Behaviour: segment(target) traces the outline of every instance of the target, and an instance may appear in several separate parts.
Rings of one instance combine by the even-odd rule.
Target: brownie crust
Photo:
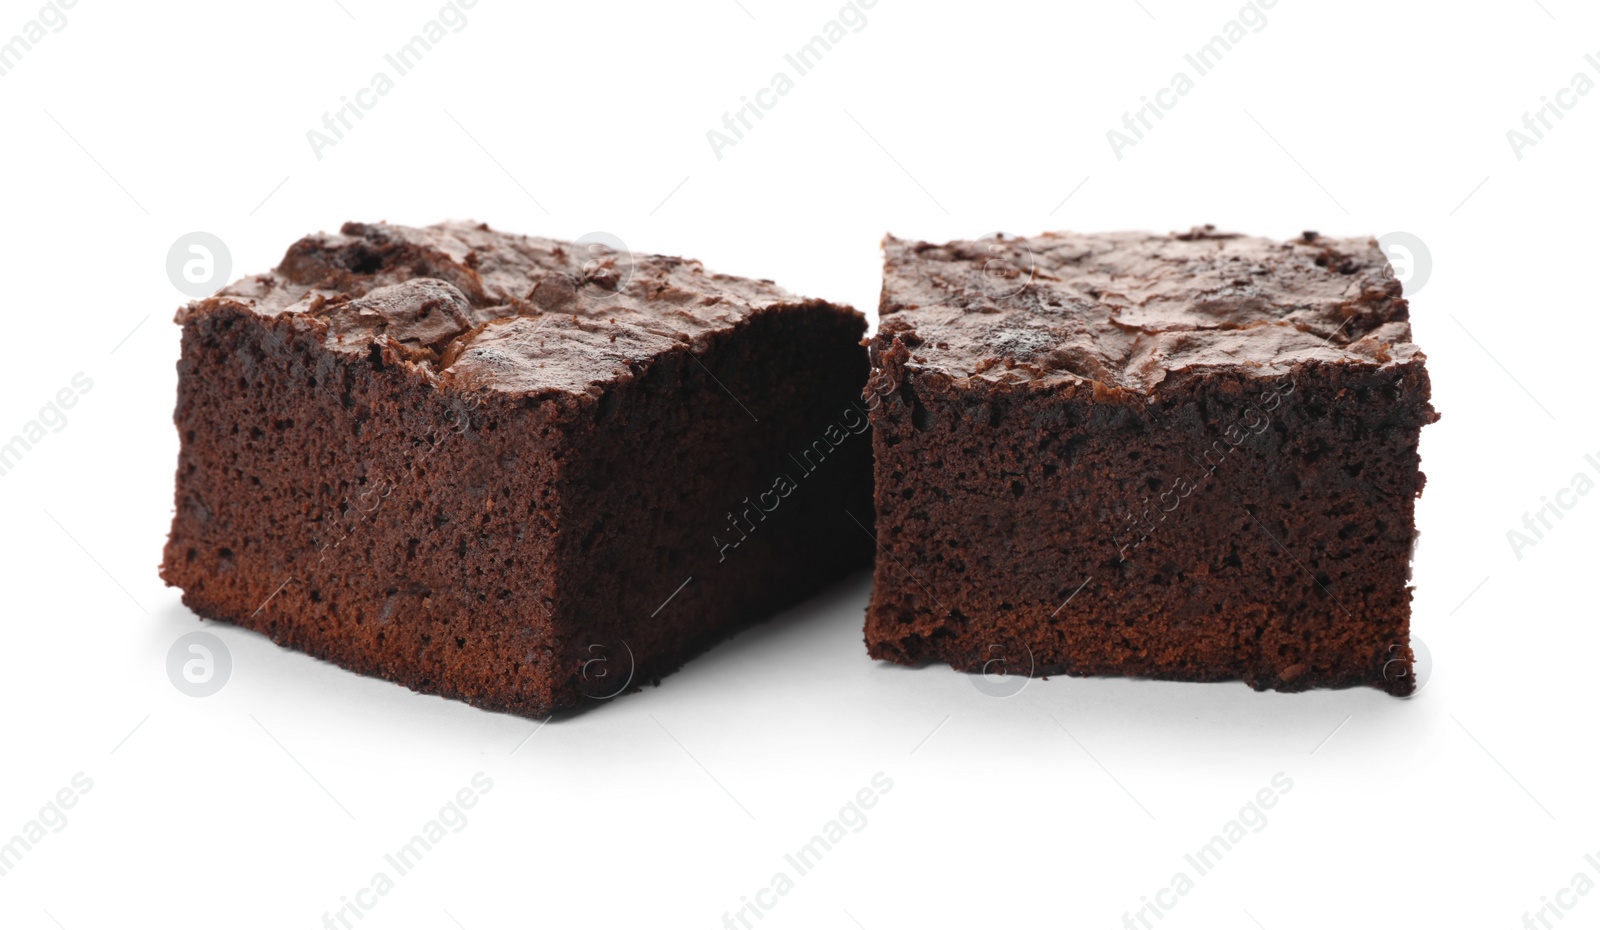
[[[880,546],[865,636],[872,657],[908,664],[942,661],[964,671],[1135,676],[1197,681],[1241,679],[1259,690],[1368,685],[1405,695],[1414,687],[1409,632],[1413,507],[1423,485],[1416,447],[1421,426],[1436,420],[1423,355],[1411,341],[1407,301],[1375,241],[1306,235],[1286,243],[1202,229],[1179,234],[1059,234],[934,245],[888,238],[880,328],[871,343],[876,502]]]
[[[178,312],[183,338],[176,419],[181,441],[174,521],[161,572],[197,613],[266,633],[277,642],[364,673],[488,708],[538,717],[638,689],[726,636],[871,561],[871,545],[843,514],[871,503],[868,441],[830,427],[857,404],[867,373],[863,317],[850,308],[792,296],[769,282],[712,274],[691,260],[621,253],[452,223],[422,229],[358,223],[296,242],[274,273],[249,277]],[[729,522],[781,476],[796,486],[737,546],[727,546]],[[790,456],[810,449],[816,467],[798,476]]]

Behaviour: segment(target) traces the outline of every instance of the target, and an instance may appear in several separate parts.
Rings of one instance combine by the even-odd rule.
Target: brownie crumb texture
[[[696,262],[511,235],[466,222],[423,228],[357,223],[295,243],[274,272],[247,278],[184,308],[176,422],[181,441],[173,525],[161,571],[197,614],[243,626],[350,669],[488,708],[538,716],[635,690],[741,628],[870,563],[873,547],[846,514],[870,512],[870,449],[861,394],[868,372],[864,317],[847,307],[796,297],[770,283],[709,273]]]
[[[870,345],[877,530],[881,547],[865,631],[871,656],[912,665],[938,661],[968,672],[1138,676],[1195,681],[1242,679],[1255,688],[1285,690],[1366,685],[1405,695],[1414,687],[1409,629],[1415,501],[1424,486],[1417,451],[1420,428],[1435,421],[1424,357],[1411,339],[1407,300],[1375,240],[1327,238],[1312,232],[1282,243],[1199,227],[1183,234],[1049,235],[939,244],[888,239],[880,326]]]

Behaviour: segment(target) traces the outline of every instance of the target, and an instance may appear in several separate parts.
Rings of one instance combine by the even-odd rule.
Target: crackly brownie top
[[[1412,340],[1402,288],[1374,239],[1331,239],[1311,232],[1286,242],[1221,233],[1208,226],[1169,236],[1134,232],[1089,235],[1049,233],[1030,238],[1002,237],[938,245],[888,238],[878,342],[898,338],[910,351],[910,365],[954,378],[1047,385],[1090,380],[1112,388],[1148,395],[1171,376],[1199,370],[1231,369],[1270,376],[1311,360],[1381,366],[1421,355]]]
[[[519,393],[582,392],[615,379],[673,347],[692,346],[706,334],[727,330],[754,314],[781,306],[824,305],[792,296],[770,282],[709,273],[696,261],[509,234],[475,223],[451,222],[423,228],[347,222],[338,234],[316,234],[294,243],[274,272],[248,277],[178,311],[179,323],[229,307],[267,315],[297,314],[324,325],[328,348],[365,357],[377,342],[392,347],[421,374],[436,381]]]

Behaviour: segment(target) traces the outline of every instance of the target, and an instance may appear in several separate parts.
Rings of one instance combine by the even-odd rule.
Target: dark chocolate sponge
[[[768,282],[711,274],[686,259],[622,254],[455,223],[423,229],[347,223],[339,235],[314,235],[294,244],[274,273],[247,278],[184,309],[176,423],[181,437],[174,521],[161,572],[197,613],[261,631],[277,641],[358,671],[489,708],[538,716],[655,681],[732,631],[797,601],[871,560],[871,544],[845,513],[867,513],[870,497],[869,441],[837,426],[857,410],[867,373],[863,317],[849,308],[791,296]]]
[[[1414,502],[1424,486],[1417,451],[1420,428],[1436,420],[1423,355],[1411,341],[1407,301],[1375,241],[1304,236],[1287,243],[1230,235],[1206,227],[1175,235],[1065,233],[936,245],[888,239],[880,328],[871,343],[877,525],[881,547],[865,634],[871,656],[908,664],[938,660],[967,671],[1128,675],[1199,681],[1242,679],[1260,690],[1369,685],[1405,695],[1413,688],[1409,627]]]

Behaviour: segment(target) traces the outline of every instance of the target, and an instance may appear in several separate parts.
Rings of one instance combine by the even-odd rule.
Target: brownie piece
[[[1258,690],[1369,685],[1404,695],[1412,690],[1409,614],[1414,501],[1424,487],[1417,449],[1420,428],[1436,420],[1423,355],[1412,342],[1403,290],[1374,240],[1304,236],[1288,243],[1221,233],[1208,226],[1180,234],[1053,234],[934,245],[888,238],[879,332],[871,342],[871,400],[880,557],[865,632],[871,656],[911,665],[940,660],[960,670],[1022,674],[1122,675],[1196,681],[1241,679]]]
[[[870,508],[870,450],[858,405],[868,372],[864,317],[850,308],[792,296],[770,283],[709,273],[698,263],[505,234],[481,225],[451,223],[425,228],[355,224],[294,243],[274,273],[246,278],[178,312],[182,341],[176,422],[181,438],[174,521],[161,572],[199,615],[238,624],[344,667],[492,709],[538,716],[655,681],[728,634],[871,562],[873,544],[847,516]]]

